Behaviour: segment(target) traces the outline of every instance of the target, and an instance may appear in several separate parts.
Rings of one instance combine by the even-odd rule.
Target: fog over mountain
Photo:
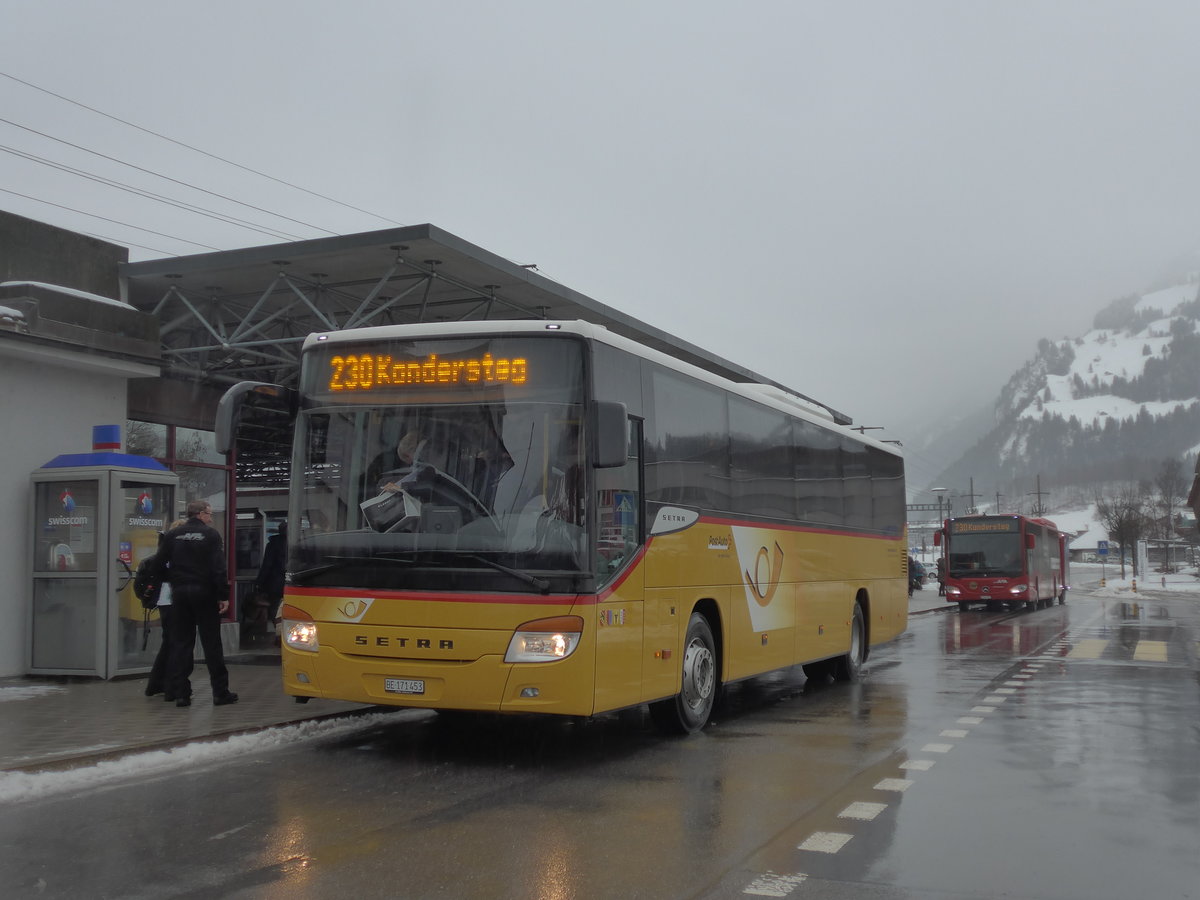
[[[929,502],[928,487],[946,487],[961,498],[973,488],[977,507],[992,507],[999,493],[1001,511],[1030,511],[1037,500],[1030,493],[1040,488],[1044,491],[1086,497],[1101,484],[1153,478],[1165,459],[1178,458],[1191,470],[1200,444],[1200,272],[1194,270],[1162,278],[1148,292],[1115,300],[1096,313],[1092,330],[1079,337],[1038,341],[1036,355],[1008,379],[994,404],[989,422],[981,423],[969,410],[947,415],[928,438],[945,450],[945,441],[965,444],[960,456],[927,485],[910,484],[913,499]],[[954,504],[957,512],[972,504],[964,498]]]

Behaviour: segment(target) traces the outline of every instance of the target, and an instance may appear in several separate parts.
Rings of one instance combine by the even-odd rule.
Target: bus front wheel
[[[700,730],[708,722],[715,700],[718,684],[717,659],[712,631],[705,617],[698,613],[693,613],[689,622],[683,654],[681,691],[673,697],[650,704],[651,717],[655,725],[664,732],[676,734],[689,734]]]

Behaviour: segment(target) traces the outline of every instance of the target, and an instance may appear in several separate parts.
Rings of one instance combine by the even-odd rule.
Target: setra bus
[[[855,680],[872,646],[899,636],[907,623],[905,497],[902,459],[895,448],[841,425],[816,404],[771,385],[736,383],[588,323],[538,320],[388,326],[310,335],[303,346],[299,388],[290,395],[295,422],[289,515],[291,539],[281,628],[284,690],[302,703],[313,697],[436,709],[587,716],[647,704],[658,727],[685,734],[705,726],[721,685],[801,663],[808,676]],[[218,441],[230,447],[242,397],[255,390],[279,394],[278,388],[249,382],[230,388],[218,409]]]
[[[1012,515],[975,515],[947,519],[934,535],[934,545],[942,548],[944,564],[944,583],[947,602],[957,602],[962,611],[972,603],[984,603],[990,606],[1008,604],[1012,609],[1024,605],[1032,609],[1065,602],[1069,584],[1068,538],[1048,519]]]

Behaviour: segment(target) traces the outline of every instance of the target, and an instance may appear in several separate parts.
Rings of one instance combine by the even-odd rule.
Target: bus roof
[[[524,335],[553,333],[573,334],[629,352],[751,400],[848,435],[855,440],[893,455],[901,455],[896,445],[876,440],[849,427],[849,421],[833,410],[805,396],[774,383],[735,381],[613,332],[602,325],[584,321],[510,320],[428,323],[373,327],[310,334],[302,344],[305,351],[318,344],[357,343],[399,338],[404,339],[432,338],[450,335],[494,335],[498,333]]]

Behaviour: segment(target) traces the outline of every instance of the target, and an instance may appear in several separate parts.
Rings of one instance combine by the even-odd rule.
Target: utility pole
[[[969,500],[967,513],[971,514],[975,514],[977,511],[975,504],[976,495],[974,491],[973,477],[969,478],[970,488],[968,494]]]
[[[997,490],[995,497],[995,502],[994,513],[999,515],[1000,511],[1000,502],[1003,495]]]
[[[1036,517],[1041,517],[1045,515],[1045,508],[1042,502],[1042,496],[1050,493],[1042,491],[1040,484],[1040,473],[1036,481],[1038,490],[1028,493],[1037,497],[1032,513]]]

